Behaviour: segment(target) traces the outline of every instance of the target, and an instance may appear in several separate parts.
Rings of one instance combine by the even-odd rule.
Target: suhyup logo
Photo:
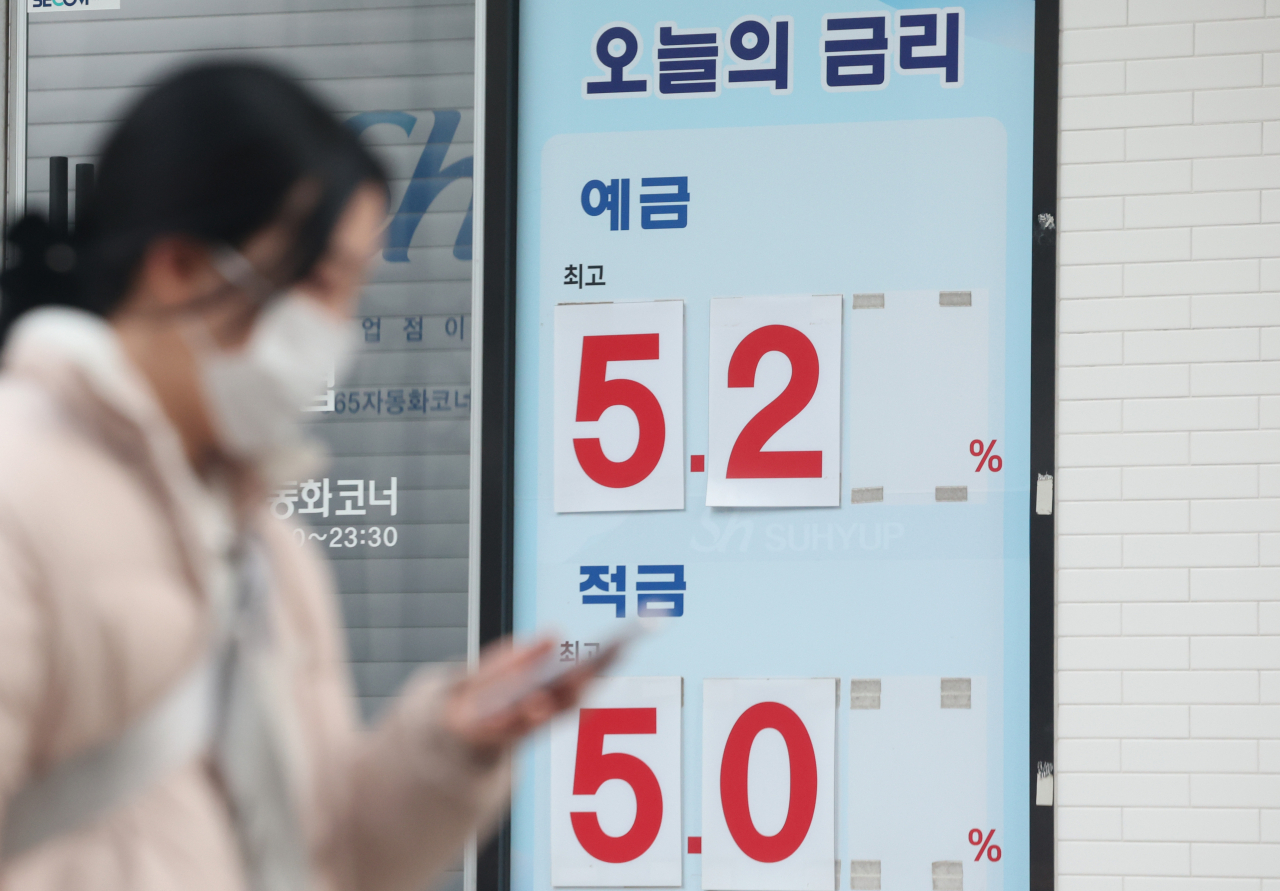
[[[105,10],[116,10],[120,9],[121,0],[27,0],[27,7],[29,12],[50,12],[70,10],[92,11]]]

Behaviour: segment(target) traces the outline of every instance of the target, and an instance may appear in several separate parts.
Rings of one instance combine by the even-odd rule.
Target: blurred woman
[[[2,278],[0,432],[0,886],[7,891],[240,891],[418,889],[456,858],[466,837],[499,814],[507,794],[505,754],[519,738],[574,701],[589,678],[582,671],[532,693],[528,679],[547,656],[549,644],[498,651],[470,675],[425,675],[414,680],[373,731],[360,729],[331,584],[321,560],[266,509],[267,484],[315,472],[315,451],[300,425],[299,408],[352,352],[351,320],[365,271],[378,249],[389,197],[382,167],[348,130],[300,87],[266,68],[210,64],[174,76],[141,98],[104,146],[92,210],[71,238],[28,216],[9,234],[18,258]]]

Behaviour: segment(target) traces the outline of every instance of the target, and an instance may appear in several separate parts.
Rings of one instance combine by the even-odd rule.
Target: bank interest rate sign
[[[515,322],[512,612],[516,632],[556,629],[558,662],[587,661],[636,618],[651,628],[584,703],[523,754],[510,838],[511,889],[655,887],[715,891],[826,891],[883,888],[1021,889],[1030,886],[1030,532],[1032,468],[1032,173],[1035,4],[1029,0],[976,0],[962,7],[918,8],[861,0],[580,3],[524,0],[520,3]]]

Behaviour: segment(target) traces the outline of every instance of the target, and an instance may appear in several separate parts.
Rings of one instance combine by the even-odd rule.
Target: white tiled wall
[[[1065,891],[1280,891],[1280,0],[1062,0],[1058,508],[1058,888]]]

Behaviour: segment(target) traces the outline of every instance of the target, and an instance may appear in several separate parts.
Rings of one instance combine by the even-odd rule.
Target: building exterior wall
[[[1058,630],[1057,869],[1061,891],[1280,891],[1280,0],[1064,0],[1062,10],[1058,431]]]
[[[1062,0],[1058,467],[1058,872],[1061,891],[1280,891],[1280,0]],[[37,206],[48,153],[83,154],[90,135],[84,116],[35,120],[28,185]],[[449,227],[435,247],[448,247],[466,206],[460,195],[431,208]],[[56,83],[51,90],[111,91],[144,83],[143,67],[119,83]],[[447,163],[469,150],[470,118],[462,100],[439,103],[463,113]],[[64,45],[35,62],[66,79]],[[419,155],[409,150],[394,166],[401,194]],[[39,152],[40,140],[83,132],[84,150],[59,143]]]

